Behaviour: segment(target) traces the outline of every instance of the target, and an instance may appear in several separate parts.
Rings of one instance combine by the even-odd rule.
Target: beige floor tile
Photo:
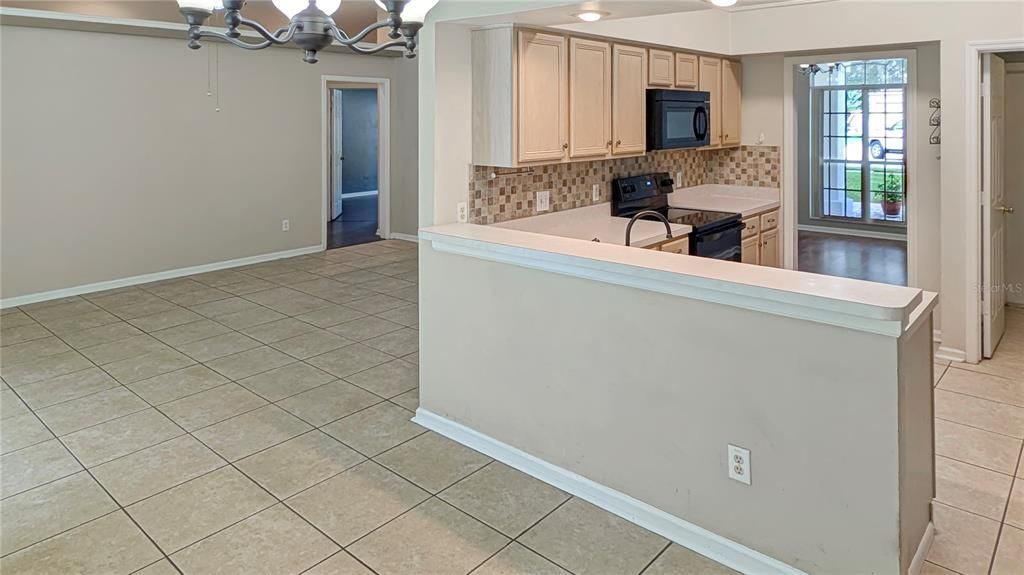
[[[269,401],[277,401],[320,386],[336,379],[333,376],[302,362],[295,362],[260,374],[239,380],[238,383]]]
[[[282,287],[247,295],[246,298],[255,301],[268,308],[288,316],[295,316],[332,306],[331,302],[293,289]]]
[[[200,430],[194,433],[196,437],[226,459],[234,461],[297,436],[311,429],[311,426],[274,405],[269,405]]]
[[[285,273],[267,277],[267,281],[280,285],[290,286],[296,284],[321,279],[321,276],[306,271],[294,270]]]
[[[256,326],[287,318],[286,315],[264,307],[260,307],[253,309],[247,310],[221,316],[218,316],[217,321],[233,329],[239,330]]]
[[[2,389],[0,392],[0,420],[23,415],[29,413],[29,409],[13,390],[9,389]]]
[[[0,501],[0,554],[7,555],[47,538],[97,518],[117,509],[117,505],[89,475],[83,471]]]
[[[352,321],[366,316],[366,314],[357,310],[340,305],[334,304],[334,305],[298,316],[296,318],[320,328],[328,328],[346,322]]]
[[[933,508],[933,520],[936,532],[935,540],[927,557],[928,561],[955,571],[963,575],[983,575],[987,573],[999,530],[999,523],[940,503],[934,503]]]
[[[120,386],[120,384],[105,372],[95,367],[86,369],[51,379],[26,385],[19,388],[18,392],[22,399],[33,409],[40,409],[63,402],[86,396],[101,391]]]
[[[1005,517],[1003,520],[1006,524],[1012,525],[1024,530],[1024,482],[1016,481],[1010,494],[1009,503],[1007,507]]]
[[[120,318],[104,310],[97,310],[86,313],[49,320],[40,320],[41,324],[58,336],[82,330],[120,322]]]
[[[37,444],[52,438],[53,435],[33,413],[27,413],[22,415],[6,419],[2,424],[2,433],[0,433],[0,454],[5,454]]]
[[[43,302],[20,307],[21,309],[30,315],[37,321],[44,321],[96,311],[102,308],[79,297],[66,298],[66,299]]]
[[[419,314],[418,305],[414,304],[397,308],[378,314],[378,317],[410,327],[418,326],[419,320]],[[409,289],[418,289],[415,285],[408,282],[403,282],[410,285]],[[397,296],[402,292],[396,292],[390,295]]]
[[[323,431],[329,434],[367,456],[373,457],[397,445],[426,432],[426,429],[412,422],[413,413],[388,402],[382,402],[323,427]]]
[[[127,387],[152,405],[160,405],[194,394],[209,390],[228,382],[227,378],[202,365],[193,365],[183,369],[167,373],[151,378],[132,383]]]
[[[347,284],[335,281],[336,286],[329,290],[319,291],[316,296],[335,304],[344,305],[347,307],[350,302],[365,298],[374,295],[376,292],[351,284]]]
[[[1024,408],[1024,383],[997,376],[979,373],[963,369],[958,364],[949,368],[939,383],[938,388],[1013,405]]]
[[[129,320],[171,310],[178,309],[177,305],[152,296],[154,299],[150,301],[146,301],[118,307],[107,310],[124,320]]]
[[[6,346],[40,339],[53,336],[53,334],[43,326],[33,323],[25,325],[15,326],[10,326],[5,323],[0,328],[0,340]]]
[[[400,395],[391,398],[391,401],[414,413],[418,408],[419,404],[419,390],[418,387]]]
[[[418,303],[418,297],[419,289],[417,285],[413,284],[412,287],[405,288],[388,294],[412,303]],[[418,325],[418,319],[417,322],[413,324],[409,324],[410,326],[414,325]]]
[[[206,362],[255,348],[260,347],[261,343],[240,333],[232,332],[178,346],[178,350],[195,360],[201,362]]]
[[[935,450],[937,454],[1006,474],[1014,474],[1021,449],[1021,440],[943,420],[935,420]]]
[[[671,544],[643,573],[643,575],[675,575],[684,573],[698,575],[739,575],[738,572],[679,545]]]
[[[167,345],[147,334],[141,334],[121,340],[80,349],[80,352],[94,363],[101,366],[144,355],[148,353],[170,349]]]
[[[219,289],[232,294],[241,296],[271,288],[275,285],[270,282],[254,277],[249,277],[251,278],[235,283],[219,286]]]
[[[128,575],[161,558],[157,549],[122,511],[116,511],[4,558],[0,562],[0,572],[9,573],[42,575],[81,573],[112,575]]]
[[[409,303],[404,300],[386,295],[382,294],[372,296],[348,302],[346,305],[364,313],[372,314],[376,314],[407,305]]]
[[[288,354],[298,359],[305,359],[325,353],[354,343],[353,341],[325,330],[318,329],[307,333],[271,344],[275,348]]]
[[[1013,477],[943,457],[936,456],[936,500],[958,508],[984,516],[1001,522],[1006,507]]]
[[[515,542],[513,542],[472,572],[475,575],[570,575],[568,572],[530,550]]]
[[[443,490],[490,462],[491,458],[433,432],[429,432],[400,445],[376,458],[377,462],[433,493]]]
[[[125,506],[226,465],[224,461],[208,448],[191,436],[182,436],[98,466],[91,470],[96,478],[120,504]]]
[[[372,572],[350,555],[344,551],[340,551],[303,574],[306,575],[374,575]]]
[[[207,317],[214,318],[220,316],[260,308],[258,304],[240,297],[229,297],[188,307],[193,311]]]
[[[366,461],[287,500],[288,505],[341,545],[346,546],[427,499],[430,495],[411,483],[371,461]]]
[[[170,328],[197,321],[203,319],[202,316],[184,308],[176,308],[174,309],[160,312],[150,315],[148,315],[129,320],[131,324],[145,332],[149,333]]]
[[[37,411],[37,415],[56,435],[61,436],[101,423],[140,411],[150,406],[122,385],[84,397],[54,405]]]
[[[56,337],[53,336],[15,344],[4,344],[0,349],[0,362],[5,366],[12,366],[19,363],[32,362],[66,352],[72,348]]]
[[[396,575],[418,575],[426,573],[467,573],[506,545],[509,540],[497,532],[447,504],[436,499],[431,499],[370,534],[349,547],[348,551],[378,572]]]
[[[332,279],[339,282],[350,285],[356,285],[390,276],[386,276],[368,270],[357,268],[333,275]],[[368,295],[364,297],[371,297],[378,293],[372,290],[367,290]]]
[[[415,365],[419,365],[419,354],[420,353],[416,352],[400,358]]]
[[[262,346],[253,349],[211,361],[206,363],[207,366],[232,380],[237,380],[264,372],[294,362],[295,358],[269,347]]]
[[[1009,378],[1024,382],[1024,342],[1011,336],[1003,340],[996,350],[992,359],[983,361],[978,364],[960,364],[963,369],[985,373]]]
[[[389,398],[399,395],[417,387],[419,380],[419,371],[417,366],[402,360],[395,360],[346,377],[346,381],[350,382],[379,396]]]
[[[65,436],[62,439],[68,449],[88,468],[157,444],[184,434],[183,430],[158,411],[151,408],[130,415],[87,428]]]
[[[195,363],[192,359],[177,351],[168,348],[105,365],[104,369],[120,382],[127,385],[131,383],[181,369]]]
[[[0,466],[4,470],[0,475],[0,497],[5,498],[41,485],[70,475],[82,470],[81,466],[65,448],[55,438],[11,453],[0,456]]]
[[[200,320],[157,331],[151,333],[152,336],[171,346],[178,346],[231,332],[230,328],[208,319],[200,319]]]
[[[316,357],[310,358],[306,362],[338,377],[346,377],[392,360],[393,357],[361,344],[352,344]]]
[[[224,285],[228,285],[251,279],[251,277],[241,272],[235,270],[227,269],[200,274],[191,277],[196,281],[212,287],[216,287]]]
[[[314,330],[315,326],[295,318],[287,318],[252,327],[240,330],[250,337],[265,344],[269,344],[294,337]]]
[[[276,402],[279,406],[305,421],[315,426],[320,426],[341,418],[382,401],[382,399],[360,388],[343,381],[336,381]]]
[[[383,276],[383,277],[358,284],[361,287],[385,294],[389,294],[396,291],[413,286],[415,284],[390,276]]]
[[[318,430],[313,430],[280,444],[245,458],[237,462],[236,466],[279,499],[285,499],[313,485],[340,473],[365,460],[363,456]]]
[[[232,295],[212,287],[201,286],[200,288],[177,294],[164,296],[167,300],[182,306],[189,307],[230,297]]]
[[[188,431],[193,431],[219,422],[266,405],[266,401],[244,388],[234,383],[229,383],[224,385],[198,393],[161,405],[161,411]]]
[[[374,348],[396,357],[410,354],[418,351],[419,334],[418,330],[408,328],[404,328],[399,330],[370,339],[363,342],[366,345]]]
[[[923,565],[919,575],[960,575],[955,572],[929,562],[925,562]]]
[[[132,505],[125,510],[156,543],[166,553],[170,554],[275,504],[277,500],[233,467],[226,466],[194,479]]]
[[[1024,408],[953,392],[937,389],[935,393],[935,416],[939,418],[1018,438],[1024,438]]]
[[[17,388],[21,386],[54,378],[86,369],[94,366],[90,361],[76,351],[70,351],[23,363],[11,364],[4,363],[0,359],[0,376],[12,387]]]
[[[1011,526],[1004,526],[1001,532],[991,571],[991,575],[1018,575],[1024,572],[1024,531]]]
[[[521,543],[577,575],[587,575],[595,573],[638,573],[668,544],[667,540],[625,520],[579,499],[573,498],[520,537]]]
[[[339,550],[337,546],[280,503],[175,554],[172,559],[187,574],[250,575],[257,573],[288,575],[301,573]]]
[[[132,575],[179,575],[179,573],[168,560],[163,559],[137,572]]]
[[[560,490],[499,462],[493,462],[438,494],[440,498],[511,538],[517,537],[532,525],[567,500],[569,496]]]
[[[401,329],[405,326],[373,316],[368,316],[359,319],[342,323],[329,328],[329,331],[355,341],[362,341]]]

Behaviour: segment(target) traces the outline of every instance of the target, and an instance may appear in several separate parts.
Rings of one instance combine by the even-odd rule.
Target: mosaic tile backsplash
[[[668,172],[674,178],[677,171],[683,171],[683,180],[675,185],[688,187],[711,183],[767,187],[780,187],[780,151],[776,146],[744,146],[721,150],[680,150],[658,151],[639,157],[548,165],[531,168],[514,169],[472,166],[469,184],[469,214],[471,224],[492,224],[535,215],[534,194],[539,191],[550,190],[550,211],[560,211],[611,201],[611,182],[614,178],[656,172]],[[601,200],[593,202],[591,192],[594,184],[600,185]]]

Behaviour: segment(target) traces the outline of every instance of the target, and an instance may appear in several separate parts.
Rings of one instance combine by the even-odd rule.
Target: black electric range
[[[619,217],[632,217],[640,212],[648,210],[657,212],[673,223],[691,226],[689,253],[696,256],[735,261],[741,261],[741,233],[745,225],[741,220],[741,214],[708,210],[673,208],[669,207],[667,197],[673,188],[673,182],[667,173],[655,173],[616,179],[612,182],[612,215]]]

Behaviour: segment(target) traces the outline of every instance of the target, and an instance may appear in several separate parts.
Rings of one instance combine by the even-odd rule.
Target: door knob
[[[1001,211],[1002,212],[1007,214],[1011,214],[1015,213],[1015,208],[1013,207],[1001,206],[997,206],[996,209]]]

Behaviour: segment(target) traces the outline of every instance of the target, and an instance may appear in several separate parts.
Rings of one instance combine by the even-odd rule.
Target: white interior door
[[[343,163],[344,157],[342,119],[342,90],[335,88],[332,92],[332,175],[331,220],[335,219],[341,215],[343,210],[342,193],[343,195],[342,182]]]
[[[983,102],[982,127],[982,171],[983,207],[982,211],[983,251],[982,289],[983,311],[982,329],[984,357],[991,358],[1005,331],[1005,257],[1006,217],[1004,175],[1005,142],[1004,137],[1005,65],[1003,60],[994,54],[984,54],[983,59],[982,97]]]

